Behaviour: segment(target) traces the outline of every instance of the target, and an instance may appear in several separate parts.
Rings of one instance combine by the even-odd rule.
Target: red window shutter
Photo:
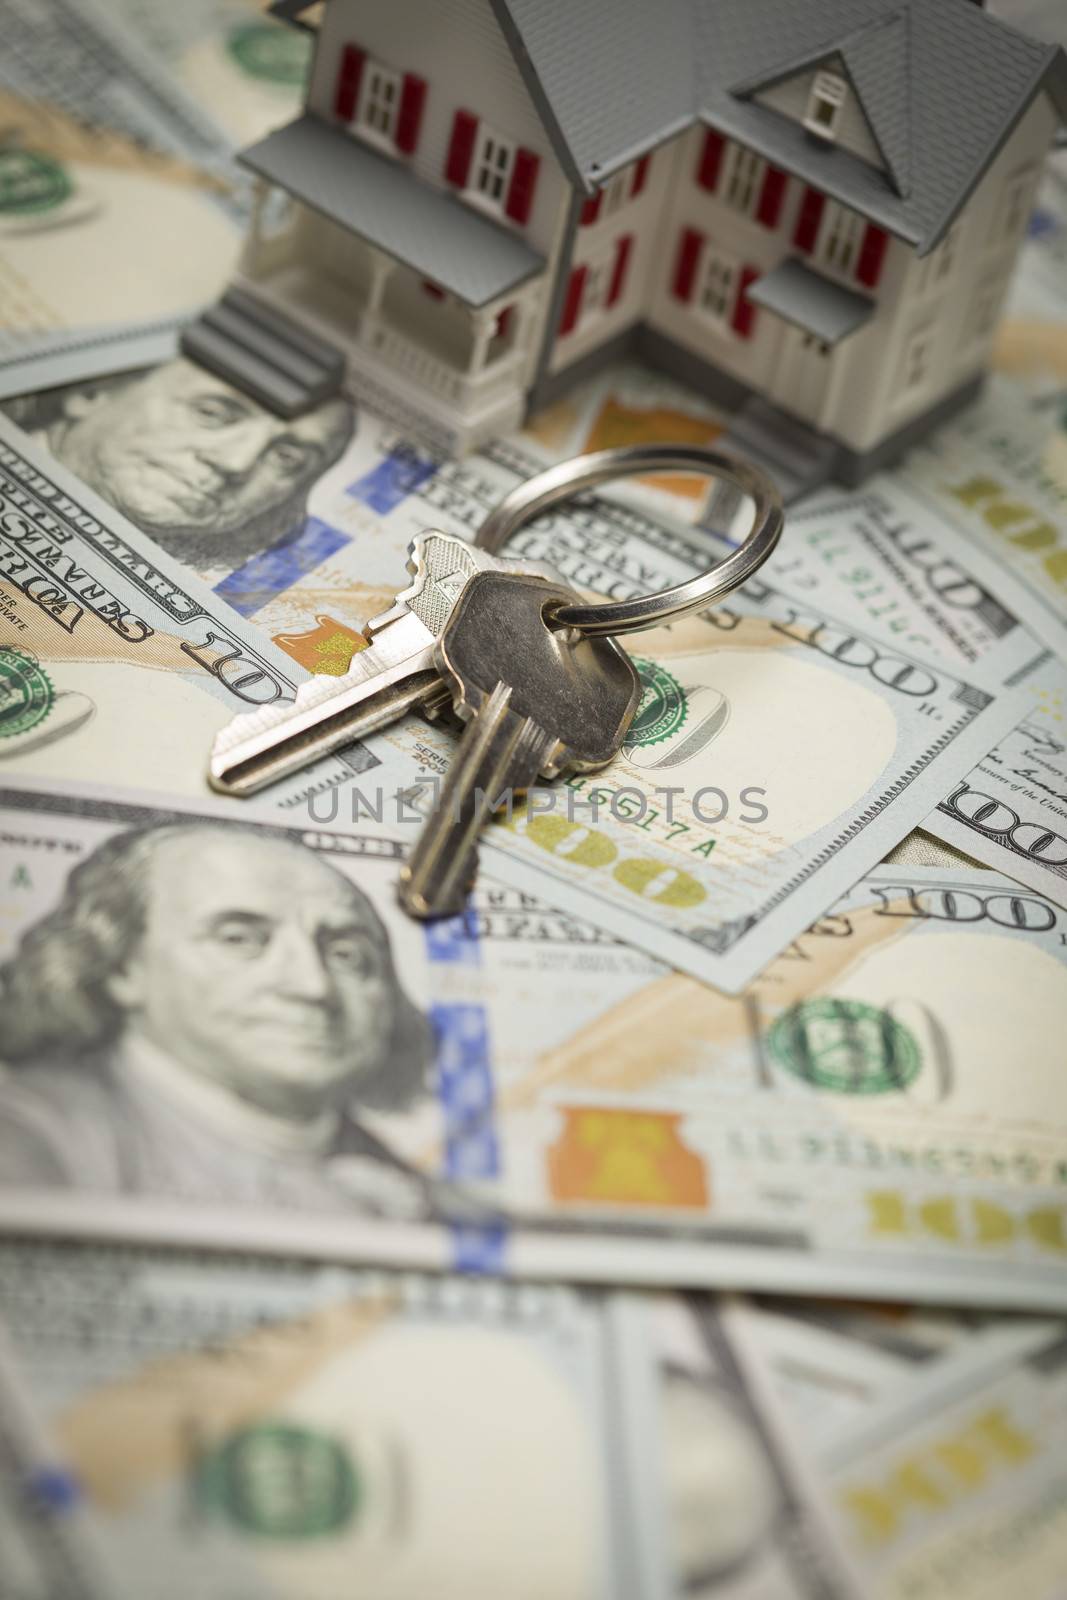
[[[565,335],[572,331],[577,322],[580,311],[588,269],[584,266],[577,266],[572,269],[568,283],[559,326],[559,335]]]
[[[869,288],[876,287],[880,278],[889,237],[884,229],[869,223],[864,234],[856,270],[856,277],[859,282]]]
[[[514,310],[514,305],[508,305],[498,313],[495,325],[495,336],[500,337],[506,336],[510,326]]]
[[[586,199],[583,205],[580,217],[580,225],[587,226],[595,222],[599,216],[603,199],[603,191],[599,189],[595,195]]]
[[[721,167],[726,141],[724,136],[716,130],[710,128],[706,131],[696,180],[704,188],[712,192],[716,187]]]
[[[537,154],[528,149],[520,147],[516,152],[512,174],[505,205],[506,216],[522,225],[528,220],[532,206],[540,160]]]
[[[432,281],[423,279],[422,282],[422,287],[425,293],[430,297],[436,300],[445,300],[445,291],[438,285]]]
[[[752,337],[754,331],[757,308],[748,298],[747,291],[754,281],[760,277],[760,269],[750,265],[742,267],[735,306],[731,320],[731,326],[738,334],[747,339]]]
[[[787,174],[781,169],[768,164],[766,168],[755,216],[759,222],[769,228],[773,228],[777,226],[788,181]]]
[[[353,44],[347,44],[342,48],[334,99],[334,112],[339,119],[349,122],[353,119],[357,105],[360,85],[366,57],[365,52]]]
[[[633,176],[630,193],[632,198],[636,196],[645,188],[651,159],[651,154],[646,154],[638,160],[635,166]]]
[[[698,230],[686,228],[681,235],[672,286],[672,291],[675,297],[684,301],[690,300],[693,293],[697,262],[706,237]]]
[[[825,195],[808,185],[805,190],[802,200],[794,233],[794,246],[809,254],[814,248],[825,202]]]
[[[612,276],[606,302],[609,307],[615,304],[623,295],[633,244],[633,234],[627,234],[618,239]]]
[[[396,146],[403,153],[412,154],[417,146],[420,126],[427,89],[426,81],[415,74],[406,73],[403,78],[397,119]]]
[[[467,182],[477,134],[479,120],[473,113],[460,108],[454,115],[452,133],[445,168],[445,174],[447,182],[463,188]]]

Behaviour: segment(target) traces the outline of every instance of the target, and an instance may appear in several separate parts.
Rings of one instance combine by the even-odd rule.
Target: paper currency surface
[[[783,1416],[808,1451],[823,1457],[839,1443],[845,1443],[873,1417],[910,1404],[913,1396],[962,1359],[989,1358],[1006,1351],[1024,1354],[1041,1347],[1058,1324],[1051,1319],[1003,1316],[926,1307],[762,1297],[758,1300],[730,1296],[723,1312],[734,1347],[759,1364]]]
[[[1049,384],[1030,390],[995,377],[986,398],[945,427],[934,431],[897,471],[905,483],[921,496],[937,517],[960,528],[977,547],[998,562],[1002,576],[999,594],[1062,660],[1067,650],[1067,539],[1064,515],[1067,490],[1058,388]]]
[[[109,10],[135,38],[163,60],[184,92],[222,127],[225,134],[240,146],[254,141],[299,113],[312,52],[311,35],[273,19],[255,0],[187,0],[179,7],[162,6],[151,0],[110,0]]]
[[[693,1283],[1045,1309],[1065,1306],[1063,1184],[1067,1145],[1059,1087],[1065,1008],[1063,910],[996,875],[913,868],[872,873],[736,999],[714,991],[534,899],[487,887],[466,919],[421,927],[398,912],[394,880],[407,840],[377,825],[345,834],[278,821],[278,812],[158,805],[104,791],[94,797],[12,788],[5,794],[4,997],[0,1055],[0,1223],[3,1227],[333,1252],[348,1259],[606,1281]],[[1017,1055],[1016,995],[1034,1018],[1023,1074],[1003,1070]]]
[[[233,270],[240,238],[241,203],[234,192],[229,139],[209,112],[178,83],[165,62],[113,7],[86,0],[4,0],[0,8],[0,105],[3,109],[0,172],[0,395],[12,395],[163,359],[174,351],[178,327],[219,291]]]
[[[1002,681],[1021,677],[1035,642],[1008,614],[991,613],[982,663],[941,666],[844,622],[816,600],[798,599],[756,578],[725,609],[640,635],[632,641],[646,695],[621,757],[596,777],[557,786],[543,798],[552,811],[535,816],[528,805],[486,840],[500,876],[715,984],[736,991],[927,814],[1020,717],[1017,694]],[[95,410],[62,413],[37,432],[65,455],[65,470],[5,426],[15,452],[68,496],[82,495],[71,469],[94,479],[142,530],[121,524],[124,544],[158,565],[161,550],[187,568],[262,542],[295,514],[319,472],[344,449],[351,418],[347,402],[336,401],[294,424],[279,423],[184,362],[135,380]],[[548,559],[582,587],[610,590],[646,590],[697,568],[708,559],[700,535],[654,518],[636,506],[602,502],[586,517],[559,516],[519,537],[515,546]],[[346,825],[361,799],[352,778],[377,762],[375,792],[442,775],[452,754],[453,733],[411,717],[356,751],[331,757],[272,796],[291,805],[325,787],[328,803],[314,817]],[[81,730],[86,778],[188,790],[199,782],[198,764],[159,721],[170,758],[154,762],[118,743],[103,719]],[[380,561],[385,571],[401,567],[400,552],[414,528],[441,519],[468,532],[498,491],[488,477],[473,490],[427,481],[403,516],[387,517]],[[33,745],[11,751],[15,771],[55,778],[69,772],[69,753]],[[234,479],[222,468],[232,434],[259,465]],[[221,418],[218,462],[202,447],[205,408]],[[217,582],[209,606],[224,614],[235,597],[230,576]],[[126,718],[132,706],[117,693],[136,681],[112,670],[114,712]],[[284,692],[265,680],[241,691],[263,697]],[[515,463],[503,455],[494,466],[496,483]],[[247,681],[232,662],[224,670],[228,684]]]
[[[0,1444],[26,1491],[9,1502],[10,1529],[48,1575],[63,1567],[77,1600],[263,1597],[309,1600],[359,1592],[390,1600],[572,1597],[576,1600],[663,1600],[696,1592],[727,1600],[763,1595],[789,1600],[845,1600],[850,1593],[833,1535],[747,1391],[714,1308],[629,1296],[588,1296],[556,1286],[503,1289],[479,1282],[100,1246],[81,1248],[0,1244],[8,1357],[0,1374]],[[21,1591],[29,1600],[53,1600],[54,1592],[30,1577]],[[15,1540],[0,1548],[0,1582],[13,1573]]]
[[[306,672],[202,584],[49,457],[45,449],[0,416],[0,770],[131,784],[154,783],[196,794],[206,793],[203,758],[215,733],[236,711],[291,698]],[[173,487],[164,460],[139,460],[142,492],[165,498]]]
[[[235,266],[239,234],[220,205],[221,185],[180,156],[150,149],[124,133],[84,124],[71,112],[0,89],[0,394],[16,394],[29,385],[48,386],[86,373],[94,381],[101,373],[157,359],[174,348],[180,325],[218,292],[218,284]]]
[[[1050,1328],[1038,1347],[961,1355],[938,1370],[905,1401],[885,1406],[824,1454],[822,1464],[849,1549],[867,1573],[865,1593],[886,1600],[923,1595],[945,1600],[989,1600],[1008,1594],[1025,1595],[1028,1600],[1055,1600],[1063,1591],[1065,1534],[1064,1492],[1067,1473],[1063,1447],[1067,1390],[1067,1337],[1063,1324]]]
[[[1018,723],[944,799],[924,825],[946,842],[971,854],[985,865],[1005,873],[1063,906],[1067,904],[1067,670],[1057,662],[1040,669],[1033,683],[1031,703]]]
[[[486,836],[486,860],[499,875],[647,948],[676,968],[736,993],[862,873],[874,866],[921,819],[927,796],[940,795],[975,745],[979,725],[1010,726],[1018,717],[1018,700],[861,634],[811,603],[796,603],[756,580],[722,610],[648,632],[630,644],[644,684],[644,699],[621,755],[598,775],[568,781],[566,803],[541,816],[530,804]],[[406,730],[381,735],[378,743],[401,746]]]

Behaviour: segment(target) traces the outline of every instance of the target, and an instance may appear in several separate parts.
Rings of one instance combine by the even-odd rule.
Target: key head
[[[547,564],[519,558],[495,556],[455,535],[431,528],[416,536],[409,547],[407,569],[412,576],[412,583],[398,593],[393,605],[367,622],[364,631],[370,638],[408,613],[413,613],[435,638],[440,635],[457,600],[469,578],[479,571],[500,569],[531,574],[561,584],[559,574]]]
[[[491,569],[474,575],[465,586],[434,650],[435,665],[452,692],[454,709],[467,721],[474,716],[502,682],[510,688],[509,707],[514,714],[537,724],[549,737],[541,772],[548,777],[568,766],[581,770],[603,765],[615,756],[634,716],[641,693],[640,681],[631,660],[612,638],[588,638],[571,629],[553,630],[544,619],[545,608],[553,603],[572,603],[575,592],[563,584]]]

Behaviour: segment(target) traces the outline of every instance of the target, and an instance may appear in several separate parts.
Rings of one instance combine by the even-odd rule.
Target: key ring
[[[732,591],[754,574],[776,547],[785,516],[779,491],[765,474],[750,463],[710,448],[662,445],[637,445],[604,450],[568,459],[517,485],[484,520],[473,543],[495,554],[518,529],[544,511],[570,500],[577,492],[619,477],[663,471],[685,471],[705,475],[732,485],[755,502],[753,525],[740,546],[701,575],[655,593],[621,601],[558,606],[545,613],[553,625],[576,627],[587,635],[617,635],[653,627],[706,607]]]

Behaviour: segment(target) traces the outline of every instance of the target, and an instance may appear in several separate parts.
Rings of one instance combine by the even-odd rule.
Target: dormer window
[[[836,139],[840,119],[847,93],[847,87],[843,78],[836,74],[820,70],[815,75],[803,124],[807,130],[821,138],[832,141]]]

